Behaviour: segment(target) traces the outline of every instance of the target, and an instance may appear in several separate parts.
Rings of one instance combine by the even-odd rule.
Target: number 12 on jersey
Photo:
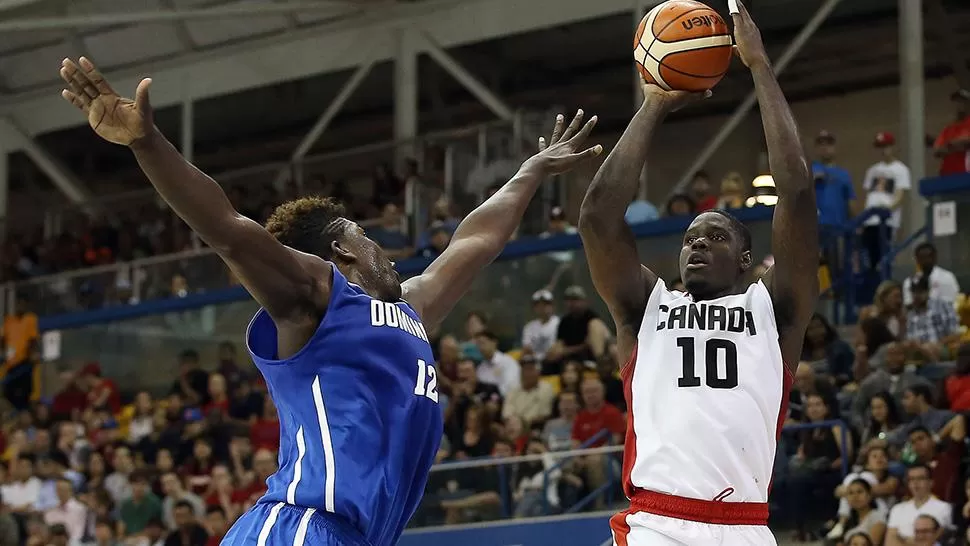
[[[417,360],[417,375],[416,384],[414,390],[414,394],[418,396],[425,396],[438,404],[438,397],[436,371],[433,365],[429,365],[423,360]]]
[[[719,338],[707,339],[704,357],[705,363],[705,382],[708,387],[718,389],[731,389],[738,386],[738,375],[737,348],[734,342]],[[681,337],[676,340],[683,353],[683,370],[678,382],[678,387],[700,387],[702,382],[695,369],[695,339],[691,337]],[[721,377],[719,373],[719,358],[724,358],[725,377]]]

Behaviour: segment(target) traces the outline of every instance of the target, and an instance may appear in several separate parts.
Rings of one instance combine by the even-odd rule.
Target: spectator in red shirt
[[[81,378],[87,387],[87,399],[89,406],[96,410],[106,409],[113,414],[117,414],[120,410],[121,404],[120,393],[117,386],[113,380],[101,377],[101,369],[99,364],[95,362],[91,362],[82,369]]]
[[[266,449],[261,449],[254,454],[253,461],[253,468],[254,472],[249,484],[244,487],[235,490],[231,501],[238,506],[240,513],[244,512],[253,506],[256,502],[267,490],[266,481],[277,469],[277,461],[274,452]]]
[[[583,445],[603,430],[609,431],[608,437],[597,441],[586,447],[598,447],[604,445],[608,439],[614,444],[620,444],[626,429],[626,422],[622,412],[617,408],[605,401],[605,386],[599,378],[588,378],[581,384],[581,393],[584,407],[577,415],[573,425],[573,438],[575,445]],[[584,470],[585,482],[594,490],[605,484],[608,478],[607,465],[617,466],[616,459],[609,455],[596,454],[583,457],[579,463]],[[605,509],[605,502],[602,496],[598,496],[594,502],[596,509]]]
[[[589,378],[583,381],[581,388],[581,394],[583,402],[583,408],[578,414],[573,425],[573,440],[578,444],[584,444],[605,429],[610,432],[611,437],[601,439],[586,447],[599,447],[605,445],[608,439],[614,444],[621,444],[626,430],[626,422],[622,412],[617,408],[605,401],[605,388],[601,380],[597,378]]]
[[[203,408],[203,414],[208,415],[214,411],[219,411],[225,416],[229,416],[230,403],[226,378],[221,373],[212,373],[208,379],[208,388],[209,400]]]
[[[223,516],[233,522],[240,513],[236,503],[232,501],[235,490],[233,477],[227,466],[219,464],[213,467],[212,474],[212,479],[204,501],[208,507],[218,507],[223,510]]]
[[[217,505],[211,505],[207,507],[204,525],[209,535],[209,537],[204,546],[219,546],[227,531],[228,531],[230,519],[222,507]]]
[[[59,393],[55,395],[52,402],[51,411],[54,418],[59,419],[63,419],[76,420],[87,406],[88,402],[87,392],[83,388],[77,375],[69,371],[62,376],[65,386]]]
[[[278,450],[280,439],[279,421],[276,409],[270,397],[266,397],[264,401],[263,415],[250,426],[250,436],[253,448],[257,450],[262,449],[267,449],[274,452]]]
[[[934,155],[942,159],[940,167],[940,175],[958,174],[970,171],[970,90],[962,89],[954,93],[951,97],[957,108],[957,119],[942,130],[934,144]]]
[[[955,412],[961,412],[970,411],[970,342],[965,342],[957,349],[956,364],[955,369],[952,375],[948,376],[945,380],[945,392],[951,410]]]
[[[688,194],[695,204],[695,212],[698,214],[716,207],[718,199],[718,197],[712,193],[712,186],[709,174],[705,171],[698,171],[694,176],[688,188]]]
[[[182,468],[180,473],[185,479],[187,487],[191,492],[201,496],[206,494],[209,490],[212,479],[212,473],[214,465],[212,446],[209,439],[205,437],[199,437],[194,440],[193,453]]]

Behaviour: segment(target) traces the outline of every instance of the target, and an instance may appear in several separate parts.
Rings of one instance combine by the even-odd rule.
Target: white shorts
[[[627,512],[618,513],[611,521],[614,546],[777,546],[775,538],[767,526],[759,525],[727,525],[702,523],[642,512]]]

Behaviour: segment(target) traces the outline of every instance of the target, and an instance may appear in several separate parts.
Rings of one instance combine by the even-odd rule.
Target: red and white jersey
[[[621,371],[629,410],[623,469],[625,495],[632,499],[638,489],[707,501],[766,503],[778,438],[787,410],[788,391],[793,379],[783,361],[770,293],[761,281],[750,285],[745,293],[699,302],[684,293],[669,291],[659,279],[649,298],[635,348],[629,364]]]

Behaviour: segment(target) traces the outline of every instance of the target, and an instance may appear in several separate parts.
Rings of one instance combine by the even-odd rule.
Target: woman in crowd
[[[836,380],[836,385],[840,387],[852,381],[852,369],[854,358],[854,354],[851,347],[845,341],[841,339],[833,326],[821,315],[816,313],[812,318],[806,331],[803,344],[802,360],[810,364],[817,374],[831,374]]]
[[[829,514],[835,507],[830,504],[831,492],[839,482],[843,459],[852,455],[851,437],[842,438],[842,427],[838,425],[812,428],[802,432],[798,449],[789,466],[789,491],[791,495],[791,506],[801,507],[795,510],[796,540],[808,540],[810,536],[808,529],[809,523],[825,514]],[[830,418],[831,412],[824,398],[817,394],[811,394],[806,397],[806,415],[809,423],[820,423]]]
[[[873,396],[869,404],[869,420],[862,432],[860,445],[867,449],[875,446],[886,446],[888,437],[900,426],[902,422],[895,400],[889,392],[882,392]]]
[[[885,510],[878,507],[872,491],[872,486],[866,479],[858,478],[845,487],[846,491],[845,498],[850,508],[850,513],[845,524],[848,529],[843,536],[850,537],[861,532],[869,537],[873,544],[881,544],[886,531],[887,514]],[[833,539],[833,533],[829,533],[829,540]],[[844,539],[835,542],[842,544]]]
[[[895,499],[895,495],[900,485],[899,479],[889,473],[889,457],[887,451],[881,447],[874,447],[863,451],[865,455],[865,462],[863,468],[847,475],[840,486],[836,488],[835,494],[840,500],[838,514],[839,520],[826,538],[835,539],[847,535],[846,530],[855,527],[850,522],[853,509],[850,497],[852,492],[851,484],[860,480],[865,481],[868,487],[868,494],[875,503],[875,507],[886,516]]]
[[[865,308],[859,313],[859,325],[867,319],[876,318],[881,321],[896,339],[905,339],[906,321],[906,316],[903,304],[902,288],[900,284],[893,280],[885,280],[877,288],[872,305]]]

